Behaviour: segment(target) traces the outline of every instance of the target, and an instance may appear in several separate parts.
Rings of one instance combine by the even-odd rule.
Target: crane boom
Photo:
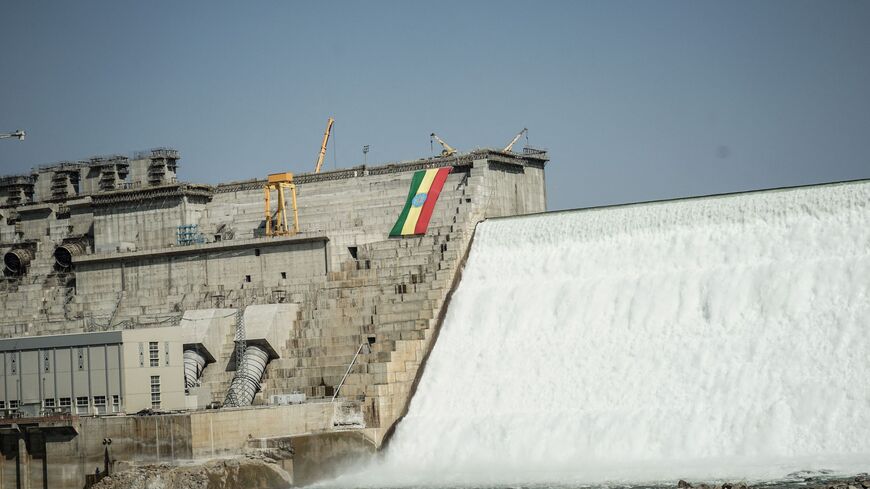
[[[329,117],[328,120],[321,147],[316,164],[315,173],[320,173],[324,160],[326,152],[328,142],[331,132],[332,127],[335,121],[332,117]]]
[[[441,156],[450,156],[456,153],[458,151],[452,147],[445,142],[440,138],[433,132],[430,137],[439,143],[442,147]]]
[[[19,129],[15,132],[11,133],[6,133],[0,134],[0,139],[16,138],[19,140],[24,140],[26,134],[24,130]]]
[[[502,151],[507,152],[513,151],[512,150],[512,148],[517,141],[521,138],[523,134],[527,134],[528,130],[527,128],[523,128],[513,139]]]

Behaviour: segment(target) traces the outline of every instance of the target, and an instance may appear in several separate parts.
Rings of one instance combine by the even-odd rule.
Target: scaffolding
[[[84,165],[80,163],[66,162],[62,162],[46,169],[53,171],[51,178],[51,192],[52,198],[58,199],[77,195],[79,190],[80,174],[80,170]]]
[[[28,203],[33,201],[35,183],[36,181],[36,175],[13,175],[0,178],[0,195],[6,194],[6,204],[14,206]]]
[[[176,182],[177,162],[179,158],[178,151],[170,148],[156,148],[151,150],[147,157],[150,161],[147,172],[147,178],[149,186],[156,186],[168,183],[172,183]]]
[[[98,183],[100,191],[110,191],[122,188],[129,173],[129,158],[120,155],[92,157],[89,161],[88,166],[99,173],[99,178]]]

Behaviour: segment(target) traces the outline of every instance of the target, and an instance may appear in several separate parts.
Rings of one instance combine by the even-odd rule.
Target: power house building
[[[66,413],[81,415],[101,415],[115,413],[132,413],[144,409],[167,411],[185,408],[184,375],[181,336],[181,328],[165,327],[130,330],[24,337],[0,340],[0,354],[2,358],[2,388],[0,392],[0,410],[7,417],[25,417]]]

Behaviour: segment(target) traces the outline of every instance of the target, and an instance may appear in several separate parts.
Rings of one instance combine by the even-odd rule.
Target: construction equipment
[[[502,151],[507,152],[511,152],[514,145],[525,133],[527,140],[528,138],[528,130],[527,128],[523,128],[511,141]]]
[[[19,141],[24,140],[26,134],[24,130],[19,129],[15,132],[11,133],[0,133],[0,139],[15,138],[17,138]]]
[[[433,139],[439,143],[442,147],[441,156],[451,156],[458,152],[452,147],[445,142],[440,138],[433,132],[430,136],[430,145]]]
[[[315,173],[319,173],[321,170],[323,164],[329,138],[331,133],[332,127],[335,121],[332,117],[329,117],[323,139],[319,155],[316,164],[315,169]]]
[[[268,177],[267,183],[264,187],[265,199],[265,234],[270,237],[281,236],[291,236],[297,234],[299,230],[298,213],[296,195],[296,188],[293,182],[293,174],[289,172],[284,173],[270,174]],[[284,189],[288,189],[291,191],[293,216],[294,225],[292,230],[288,227]],[[271,210],[271,193],[273,190],[277,191],[278,198],[277,209],[275,216],[276,221],[273,227],[273,216]]]

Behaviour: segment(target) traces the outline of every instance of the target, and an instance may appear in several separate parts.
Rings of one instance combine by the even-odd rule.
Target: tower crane
[[[0,139],[15,138],[17,138],[20,142],[20,140],[24,140],[26,134],[24,130],[18,130],[12,133],[0,133]]]
[[[335,121],[332,117],[329,117],[328,120],[321,147],[316,164],[315,169],[315,173],[319,173],[321,170],[323,164],[329,138],[331,133],[332,127]]]
[[[527,134],[528,134],[528,130],[527,128],[523,128],[511,141],[502,151],[507,152],[511,152],[514,145],[524,134],[528,137]]]
[[[439,143],[442,147],[441,156],[451,156],[458,152],[452,147],[445,142],[440,138],[433,132],[430,136],[430,144],[433,139]]]

